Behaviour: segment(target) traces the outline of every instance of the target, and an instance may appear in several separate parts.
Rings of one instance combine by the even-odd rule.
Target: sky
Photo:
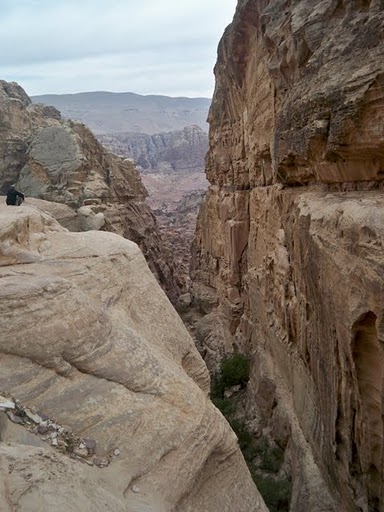
[[[133,92],[141,94],[162,94],[171,96],[212,97],[214,84],[213,69],[216,59],[217,45],[226,26],[232,21],[237,1],[231,0],[0,0],[0,79],[18,82],[29,95],[94,91]]]

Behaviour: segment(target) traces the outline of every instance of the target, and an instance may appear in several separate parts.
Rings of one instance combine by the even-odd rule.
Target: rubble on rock
[[[56,448],[61,452],[81,460],[86,458],[88,464],[94,464],[100,467],[107,467],[113,458],[113,455],[117,456],[121,453],[117,448],[103,460],[96,457],[92,459],[95,453],[96,443],[95,439],[86,438],[84,439],[76,435],[69,427],[61,425],[45,414],[33,408],[31,409],[23,405],[17,400],[10,397],[6,398],[0,395],[0,411],[5,412],[11,422],[24,426],[30,432],[40,436],[40,439],[46,442],[51,446]]]

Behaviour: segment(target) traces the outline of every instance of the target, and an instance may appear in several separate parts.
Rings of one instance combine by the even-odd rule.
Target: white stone
[[[10,409],[15,409],[15,405],[14,402],[5,399],[4,400],[2,396],[0,399],[0,410],[4,410],[3,411]]]

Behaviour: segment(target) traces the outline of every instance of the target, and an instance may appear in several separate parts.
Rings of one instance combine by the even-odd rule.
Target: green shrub
[[[212,397],[212,401],[213,403],[221,412],[228,420],[235,413],[236,407],[235,409],[235,404],[230,399],[226,398],[224,398]]]
[[[214,373],[211,379],[211,393],[210,391],[211,400],[213,401],[216,399],[220,399],[218,400],[224,399],[224,393],[225,389],[224,384],[221,378],[221,374],[220,371],[215,373]]]
[[[289,511],[289,506],[290,502],[292,485],[290,480],[286,479],[282,480],[277,480],[267,477],[263,477],[257,474],[252,474],[254,481],[270,512],[284,512]]]
[[[229,418],[229,422],[233,431],[234,431],[238,438],[239,446],[244,455],[244,451],[248,450],[252,444],[253,438],[247,427],[244,422],[237,419],[233,419]]]
[[[284,512],[289,510],[291,491],[291,480],[274,479],[270,477],[264,477],[260,475],[260,471],[277,474],[280,470],[284,460],[284,451],[277,446],[271,446],[266,437],[255,439],[249,431],[244,421],[236,418],[236,403],[233,399],[224,397],[225,390],[235,385],[245,386],[249,379],[250,371],[250,360],[245,354],[231,354],[222,361],[219,370],[212,376],[211,385],[211,400],[227,419],[238,438],[239,445],[254,480],[270,512]]]
[[[260,456],[262,460],[266,455],[269,449],[269,443],[265,437],[261,437],[256,440],[255,443],[256,454]]]
[[[224,359],[221,364],[221,379],[223,383],[225,389],[238,385],[245,386],[249,379],[250,371],[250,361],[249,357],[243,354],[237,353],[238,354],[233,354]]]
[[[278,473],[284,461],[284,451],[277,446],[273,447],[269,447],[265,453],[261,457],[261,462],[260,469],[269,472],[274,473]]]
[[[244,354],[237,353],[229,355],[222,360],[219,371],[212,376],[211,385],[211,398],[224,398],[224,393],[227,388],[238,385],[244,387],[249,380],[250,368],[250,359]]]

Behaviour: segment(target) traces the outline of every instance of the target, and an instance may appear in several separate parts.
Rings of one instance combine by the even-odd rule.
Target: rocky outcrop
[[[220,43],[216,69],[216,89],[210,113],[210,146],[206,169],[211,185],[199,217],[195,240],[192,275],[194,307],[206,316],[197,327],[203,352],[212,368],[224,353],[238,349],[252,357],[251,379],[248,384],[245,417],[257,436],[265,432],[284,449],[293,481],[290,511],[384,511],[384,432],[382,399],[384,382],[383,321],[384,261],[381,248],[384,242],[382,193],[384,160],[383,13],[381,1],[297,0],[293,2],[241,0],[234,19]]]
[[[0,148],[0,190],[5,192],[10,184],[15,183],[27,196],[65,204],[77,211],[83,220],[81,229],[100,228],[115,232],[138,243],[143,251],[152,270],[171,298],[175,298],[179,292],[179,284],[177,274],[173,266],[171,256],[166,254],[152,213],[145,201],[147,194],[136,168],[130,161],[122,159],[108,152],[84,125],[62,120],[59,112],[54,108],[41,105],[33,105],[23,89],[16,84],[0,81],[0,131],[1,135]]]
[[[0,209],[0,462],[2,510],[71,512],[76,510],[95,511],[175,511],[186,512],[198,510],[266,512],[266,508],[253,484],[237,444],[237,440],[227,423],[207,398],[209,379],[207,370],[182,322],[152,275],[137,245],[115,234],[96,231],[73,233],[60,226],[57,221],[36,207],[24,205],[18,208],[2,205]]]
[[[99,135],[98,138],[108,149],[119,155],[132,158],[142,171],[172,172],[204,170],[204,161],[208,146],[208,136],[203,130],[196,125],[184,127],[184,130],[166,132],[150,135],[143,133],[118,133],[110,135]]]

